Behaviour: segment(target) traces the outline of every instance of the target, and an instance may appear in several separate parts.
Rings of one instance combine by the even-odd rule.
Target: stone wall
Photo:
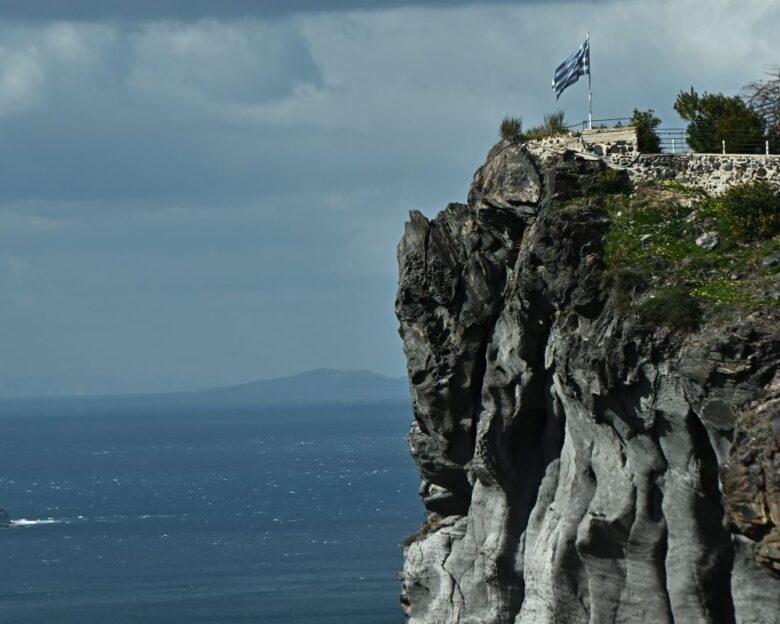
[[[639,155],[637,147],[637,137],[636,128],[632,127],[625,128],[596,129],[529,142],[528,147],[534,153],[545,151],[558,151],[571,150],[591,153],[608,159],[623,167],[629,167]]]
[[[720,194],[730,186],[755,180],[764,180],[780,189],[780,155],[749,155],[741,154],[733,155],[703,154],[640,154],[628,167],[630,176],[635,180],[676,180],[684,184],[702,189],[712,195]]]
[[[527,148],[537,156],[545,153],[571,150],[593,154],[607,159],[619,166],[628,169],[630,177],[635,181],[675,180],[692,187],[700,188],[710,194],[717,195],[736,184],[758,180],[764,180],[780,189],[780,155],[728,154],[639,154],[637,147],[638,139],[635,127],[588,130],[578,133],[529,142]]]

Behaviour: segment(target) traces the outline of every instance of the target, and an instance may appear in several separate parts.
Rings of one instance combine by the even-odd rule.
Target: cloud
[[[0,0],[0,17],[21,20],[76,20],[80,21],[123,20],[151,21],[158,20],[189,20],[205,18],[227,19],[251,17],[270,18],[303,13],[322,13],[361,10],[370,10],[374,11],[408,7],[449,9],[460,6],[496,4],[516,5],[521,4],[554,4],[572,0],[467,0],[372,0],[368,3],[364,0],[128,0],[44,0],[23,3],[16,0]],[[607,2],[617,2],[622,0],[573,0],[580,3]]]
[[[14,114],[14,122],[1,126],[6,138],[17,147],[0,171],[0,196],[17,199],[28,198],[85,199],[111,196],[116,202],[125,197],[203,197],[230,194],[247,195],[246,181],[252,180],[253,194],[265,184],[256,173],[277,167],[286,168],[269,142],[285,142],[284,131],[271,119],[259,120],[256,113],[248,120],[241,110],[261,110],[303,91],[316,91],[323,86],[319,69],[311,55],[308,42],[291,22],[232,24],[205,21],[194,23],[151,23],[132,28],[109,24],[56,24],[15,28],[6,25],[2,35],[8,46],[0,56],[0,116]],[[257,167],[252,175],[247,167]]]
[[[188,99],[247,104],[277,99],[291,94],[297,88],[307,85],[317,87],[320,82],[319,72],[306,43],[296,30],[287,22],[271,24],[261,22],[250,26],[232,25],[216,22],[202,22],[180,25],[165,22],[151,25],[135,36],[135,63],[128,79],[130,89],[149,94]]]
[[[34,49],[0,49],[0,118],[40,108],[45,96],[45,73]]]

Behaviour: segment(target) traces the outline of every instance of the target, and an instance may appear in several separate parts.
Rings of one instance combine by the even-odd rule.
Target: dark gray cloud
[[[150,20],[164,19],[233,18],[249,17],[270,18],[293,14],[355,10],[379,10],[406,7],[439,8],[443,9],[469,5],[505,4],[510,5],[539,3],[552,4],[566,0],[471,0],[152,0],[0,0],[0,17],[8,19],[37,20],[103,20],[107,19]],[[582,2],[613,1],[618,0],[578,0]]]

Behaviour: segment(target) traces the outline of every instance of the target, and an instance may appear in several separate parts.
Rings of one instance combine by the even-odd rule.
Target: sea
[[[411,409],[404,403],[244,407],[160,402],[130,398],[5,401],[0,406],[0,504],[14,519],[13,527],[0,529],[0,621],[4,624],[54,622],[62,624],[145,624],[278,622],[288,624],[402,624],[398,575],[402,562],[399,542],[422,523],[422,508],[416,493],[419,482],[405,437]]]

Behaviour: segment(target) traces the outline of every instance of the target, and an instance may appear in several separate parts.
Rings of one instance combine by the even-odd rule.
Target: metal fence
[[[757,138],[754,133],[749,133],[742,130],[736,129],[710,137],[704,136],[699,138],[699,142],[705,144],[707,148],[700,153],[739,154],[780,154],[780,137],[767,137]],[[668,128],[663,127],[654,129],[660,140],[661,153],[677,154],[692,153],[697,152],[688,144],[688,133],[687,128]],[[608,118],[593,120],[592,125],[593,129],[603,129],[620,128],[630,126],[631,118]],[[572,131],[580,131],[587,130],[590,123],[586,120],[566,127]]]
[[[694,153],[688,144],[687,139],[687,132],[685,128],[657,128],[656,133],[660,139],[661,152],[674,154],[679,153]]]
[[[621,128],[629,126],[632,118],[609,118],[605,119],[594,119],[592,122],[594,131],[596,129]],[[580,131],[587,130],[589,126],[589,120],[585,120],[566,127],[566,129],[574,131]]]
[[[698,136],[698,142],[706,147],[697,151],[700,153],[769,155],[780,153],[780,143],[775,138],[761,137],[756,137],[755,133],[750,133],[740,130],[727,131],[710,136],[704,135]],[[698,152],[689,145],[688,132],[686,128],[658,128],[655,133],[659,136],[662,153],[691,153]]]

